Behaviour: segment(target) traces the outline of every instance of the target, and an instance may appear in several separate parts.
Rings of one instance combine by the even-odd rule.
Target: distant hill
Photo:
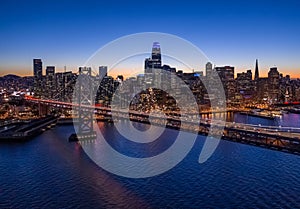
[[[8,79],[20,79],[21,77],[13,74],[9,74],[4,76],[1,78]]]

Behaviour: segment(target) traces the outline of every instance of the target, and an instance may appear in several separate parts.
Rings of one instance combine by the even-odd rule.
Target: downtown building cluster
[[[296,101],[300,101],[300,85],[299,79],[295,80],[292,80],[289,75],[284,76],[278,71],[277,67],[271,67],[268,73],[268,77],[260,77],[259,75],[258,60],[256,60],[255,68],[255,72],[254,79],[251,69],[241,73],[238,73],[235,79],[234,67],[228,66],[220,67],[216,67],[212,68],[212,64],[207,62],[206,67],[206,78],[203,79],[211,80],[210,73],[213,69],[216,71],[222,82],[226,96],[228,106],[236,106],[249,105],[264,104],[269,105]]]
[[[71,102],[73,92],[76,81],[77,75],[71,71],[65,72],[55,72],[55,66],[46,66],[45,75],[43,75],[43,64],[41,59],[33,59],[33,70],[34,78],[33,93],[36,98],[46,99],[50,99],[54,100],[61,101]]]
[[[207,88],[212,88],[216,93],[220,87],[216,82],[221,80],[221,87],[224,91],[226,99],[226,103],[228,107],[253,107],[261,105],[269,106],[275,104],[280,104],[289,102],[300,101],[300,79],[291,79],[289,75],[284,76],[278,71],[277,67],[271,67],[267,77],[260,77],[259,74],[258,60],[256,60],[255,67],[255,75],[253,76],[251,69],[241,73],[237,73],[235,78],[235,67],[229,66],[213,67],[212,63],[208,62],[205,67],[205,76],[203,71],[187,73],[170,66],[162,64],[160,45],[154,41],[151,57],[145,59],[144,70],[144,74],[134,77],[126,79],[121,86],[121,91],[124,97],[129,96],[129,101],[132,97],[131,94],[137,94],[139,89],[148,89],[150,86],[153,93],[155,102],[159,104],[171,104],[172,98],[170,95],[175,95],[180,96],[183,100],[190,101],[182,90],[182,86],[174,79],[177,75],[186,85],[188,85],[199,105],[208,105],[213,100],[218,100],[214,94],[208,93]],[[151,103],[151,94],[148,90],[141,93],[136,99],[141,100],[146,100],[144,104]],[[219,77],[216,80],[215,76]],[[132,101],[133,103],[138,101]]]
[[[208,105],[214,99],[219,100],[212,94],[208,94],[206,83],[217,91],[219,87],[214,84],[215,80],[214,76],[217,75],[225,94],[227,106],[234,107],[256,106],[260,104],[270,105],[278,103],[300,101],[300,79],[291,79],[289,75],[283,76],[276,67],[269,68],[268,77],[259,77],[258,61],[256,60],[254,77],[251,70],[240,73],[235,77],[235,69],[231,66],[214,66],[209,61],[205,66],[205,76],[203,71],[186,73],[168,65],[162,64],[162,56],[160,46],[158,42],[153,43],[151,56],[145,59],[144,66],[144,73],[136,76],[124,79],[122,75],[115,77],[109,76],[107,66],[100,66],[99,70],[93,78],[95,85],[95,89],[90,90],[95,94],[95,103],[104,106],[110,106],[114,94],[118,89],[119,100],[126,106],[130,100],[131,108],[138,109],[147,109],[156,105],[163,106],[163,108],[176,108],[176,103],[174,100],[174,95],[178,98],[188,101],[191,99],[184,93],[182,84],[175,79],[178,78],[192,91],[194,97],[199,105]],[[19,80],[12,83],[8,80],[3,80],[1,85],[11,85],[16,83],[20,86],[28,87],[36,98],[49,99],[58,101],[71,102],[78,74],[70,71],[60,72],[55,72],[55,66],[47,66],[43,70],[43,64],[41,59],[33,59],[33,77],[26,77],[27,85],[20,85]],[[45,69],[45,74],[42,73]]]

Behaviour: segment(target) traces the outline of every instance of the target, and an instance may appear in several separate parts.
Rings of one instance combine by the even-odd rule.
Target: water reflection
[[[141,179],[132,179],[116,176],[105,171],[92,162],[77,143],[68,143],[68,137],[75,131],[69,126],[59,126],[54,129],[49,130],[27,143],[13,144],[0,144],[0,208],[250,208],[263,208],[267,207],[274,208],[298,208],[300,203],[299,195],[300,191],[300,161],[298,156],[257,147],[225,141],[221,141],[215,153],[205,164],[198,164],[198,158],[205,139],[202,135],[198,137],[192,150],[177,166],[165,173],[151,178]],[[112,124],[99,123],[102,133],[110,136],[111,142],[116,148],[125,149],[131,146],[117,134]],[[127,151],[133,155],[148,156],[140,153],[144,152],[154,154],[156,149],[161,151],[172,144],[161,138],[159,143],[147,148],[136,151]],[[300,127],[300,115],[292,114],[285,114],[278,122],[283,126],[295,126]],[[253,122],[258,123],[276,124],[275,121],[267,121],[257,118],[247,119]],[[234,114],[234,121],[247,121],[246,117]],[[167,135],[176,136],[176,130],[167,129]],[[95,153],[107,151],[100,146],[96,146]]]
[[[300,114],[291,114],[293,113],[286,114],[282,114],[282,116],[274,119],[269,119],[244,115],[237,113],[232,112],[228,112],[226,113],[222,113],[206,114],[201,115],[202,120],[203,119],[210,119],[213,117],[217,119],[221,119],[226,116],[226,121],[229,122],[252,124],[256,125],[260,124],[263,126],[277,126],[296,127],[300,127]]]

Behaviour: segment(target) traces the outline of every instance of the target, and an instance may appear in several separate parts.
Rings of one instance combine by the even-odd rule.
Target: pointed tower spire
[[[258,80],[259,78],[259,74],[258,63],[258,59],[256,59],[255,71],[255,75],[254,80]]]

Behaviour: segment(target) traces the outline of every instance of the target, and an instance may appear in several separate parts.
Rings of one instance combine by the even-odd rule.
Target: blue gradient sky
[[[256,0],[248,1],[170,1],[71,1],[64,0],[58,1],[30,1],[2,0],[0,8],[0,75],[11,73],[26,75],[32,75],[32,58],[41,58],[45,65],[56,65],[58,70],[62,70],[65,64],[69,70],[74,70],[85,62],[95,51],[108,42],[128,34],[148,31],[170,33],[181,37],[191,42],[201,49],[215,65],[235,65],[237,73],[254,67],[255,59],[258,58],[262,75],[266,74],[269,68],[275,65],[285,74],[290,74],[294,77],[300,77],[300,1],[260,1]],[[199,62],[200,68],[195,70],[203,70],[204,66]]]

